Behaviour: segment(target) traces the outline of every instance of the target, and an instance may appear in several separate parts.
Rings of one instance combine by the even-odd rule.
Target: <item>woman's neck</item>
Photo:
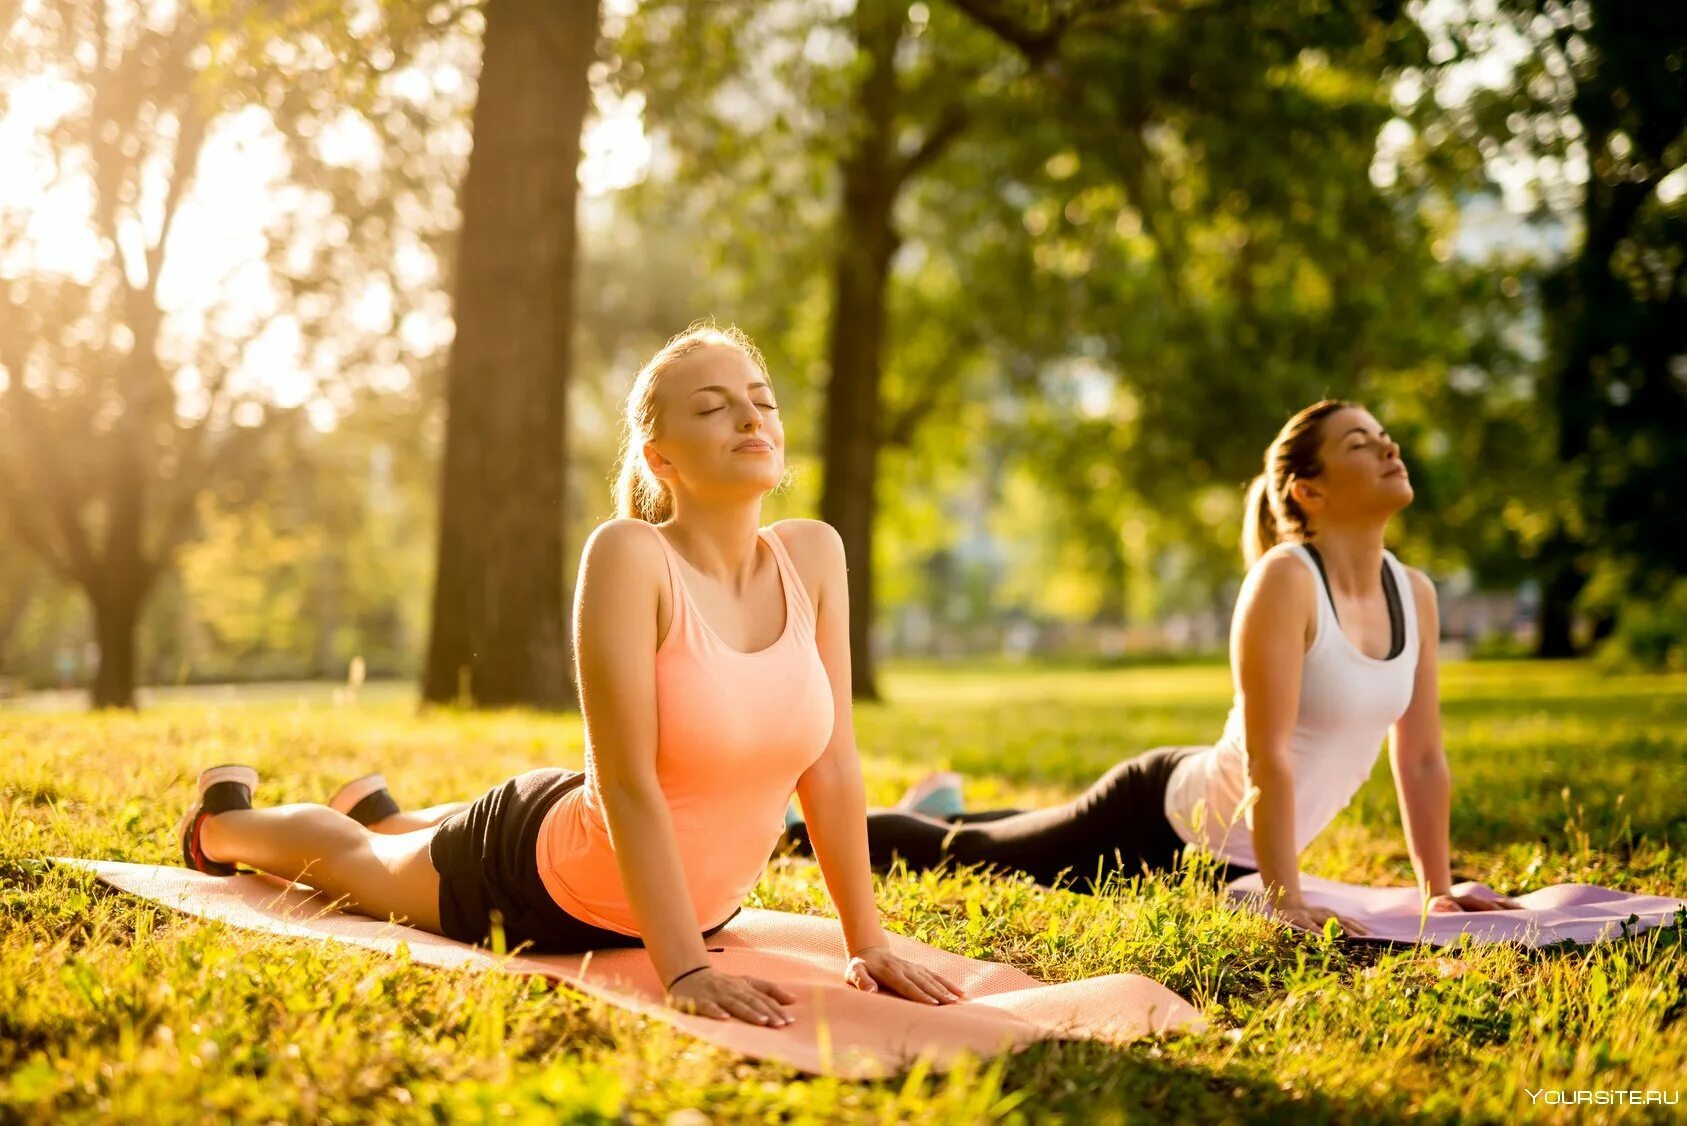
[[[1384,547],[1384,522],[1319,527],[1310,541],[1317,549],[1324,563],[1325,572],[1332,587],[1348,594],[1361,595],[1373,592],[1379,588]]]
[[[740,592],[750,582],[758,570],[757,552],[761,515],[760,497],[752,502],[732,505],[676,504],[675,513],[663,526],[670,540],[694,570]]]

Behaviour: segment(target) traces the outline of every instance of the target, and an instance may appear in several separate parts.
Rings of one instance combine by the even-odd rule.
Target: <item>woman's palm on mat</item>
[[[772,1027],[788,1026],[794,1019],[781,1006],[796,1002],[796,996],[775,983],[755,977],[729,974],[708,968],[686,976],[668,990],[667,999],[669,1005],[681,1011],[723,1020],[732,1019]]]
[[[1334,920],[1347,935],[1366,937],[1370,932],[1361,923],[1339,915],[1329,908],[1303,903],[1280,903],[1275,909],[1276,916],[1288,924],[1313,931],[1322,931],[1329,920]]]
[[[1279,905],[1276,911],[1278,917],[1293,925],[1316,931],[1322,930],[1327,920],[1334,919],[1346,934],[1363,937],[1370,933],[1364,925],[1324,907],[1301,903]],[[1448,894],[1431,896],[1425,903],[1426,913],[1443,914],[1523,909],[1522,904],[1503,896],[1488,897],[1471,894]]]
[[[851,958],[845,970],[845,979],[848,984],[867,992],[875,992],[884,987],[907,999],[934,1004],[952,1003],[962,999],[962,991],[949,980],[917,963],[892,953],[888,947],[877,946],[864,949]]]
[[[1502,896],[1486,897],[1473,894],[1458,894],[1446,893],[1430,897],[1426,904],[1427,912],[1435,914],[1524,909],[1522,904],[1510,898]]]

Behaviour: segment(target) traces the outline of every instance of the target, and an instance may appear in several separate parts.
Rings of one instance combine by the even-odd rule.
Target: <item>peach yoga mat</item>
[[[670,1023],[705,1041],[753,1058],[776,1061],[810,1073],[869,1079],[899,1074],[923,1055],[935,1071],[949,1068],[962,1053],[986,1056],[1051,1039],[1089,1039],[1122,1042],[1153,1034],[1204,1029],[1202,1014],[1177,994],[1146,977],[1120,973],[1049,986],[1007,965],[974,960],[892,934],[897,952],[927,965],[961,986],[969,1000],[950,1006],[932,1006],[857,990],[841,982],[844,949],[836,920],[747,908],[709,942],[717,967],[780,982],[797,995],[793,1024],[778,1030],[687,1015],[665,1006],[654,968],[643,949],[612,950],[583,956],[523,955],[503,956],[419,930],[331,909],[305,888],[280,889],[260,876],[211,877],[183,868],[63,858],[55,862],[90,872],[106,883],[189,914],[256,931],[297,938],[330,940],[389,953],[405,942],[414,960],[443,968],[539,974],[634,1012]]]
[[[1550,946],[1567,940],[1585,946],[1672,923],[1687,900],[1629,893],[1594,885],[1562,884],[1512,897],[1524,906],[1522,910],[1431,914],[1420,918],[1421,900],[1417,887],[1370,887],[1302,876],[1303,896],[1309,904],[1326,907],[1367,927],[1372,935],[1352,941],[1398,944],[1450,945],[1466,934],[1476,943],[1516,943],[1532,947]],[[1257,872],[1228,884],[1234,902],[1247,909],[1259,910],[1263,883]],[[1497,894],[1485,885],[1470,881],[1454,884],[1453,892],[1491,898]]]

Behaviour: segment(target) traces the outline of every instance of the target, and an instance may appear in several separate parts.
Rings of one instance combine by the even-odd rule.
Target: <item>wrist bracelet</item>
[[[676,977],[665,986],[665,991],[671,992],[674,986],[687,977],[704,970],[710,968],[708,964],[703,964],[684,972]]]

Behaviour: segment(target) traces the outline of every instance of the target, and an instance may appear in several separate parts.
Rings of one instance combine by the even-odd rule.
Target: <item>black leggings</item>
[[[869,853],[874,868],[888,868],[898,857],[915,870],[974,864],[1028,875],[1041,884],[1091,892],[1113,872],[1128,877],[1145,870],[1170,870],[1184,844],[1164,815],[1164,799],[1171,771],[1180,760],[1205,748],[1197,746],[1160,747],[1118,764],[1080,796],[1062,805],[1033,811],[1006,810],[961,814],[949,821],[901,810],[873,810],[867,817]],[[805,823],[796,823],[786,834],[799,851],[812,852]],[[1252,870],[1226,865],[1226,879]]]

